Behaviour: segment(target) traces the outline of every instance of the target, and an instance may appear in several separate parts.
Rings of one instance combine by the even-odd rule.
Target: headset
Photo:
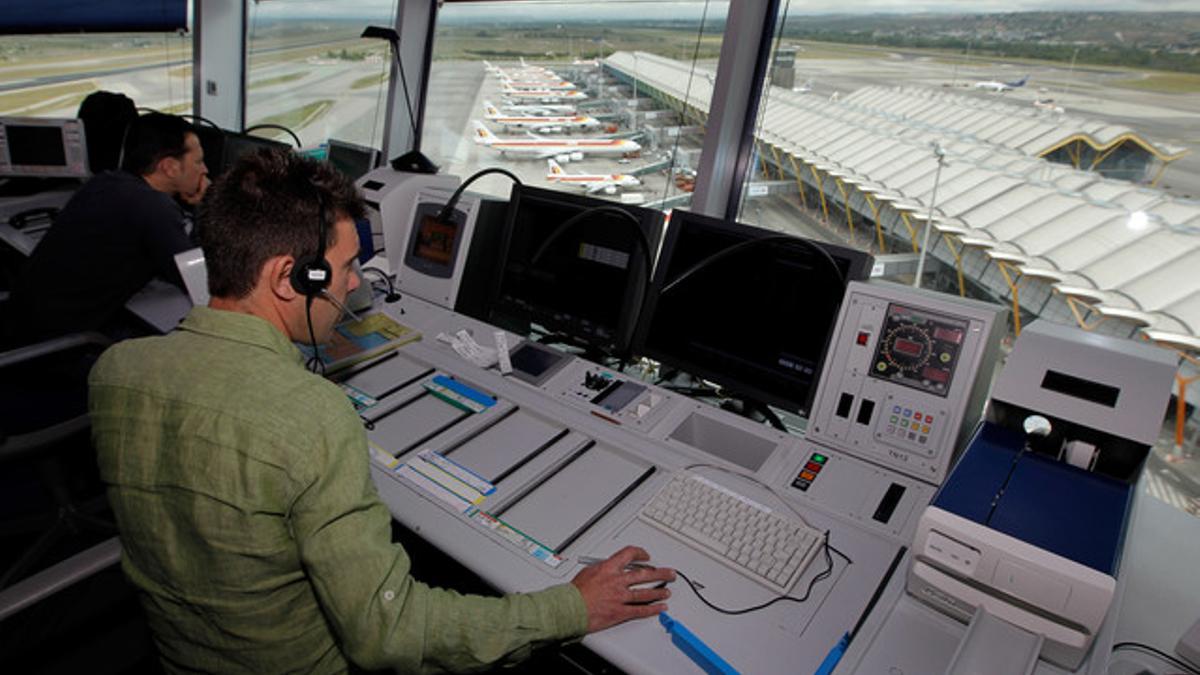
[[[328,225],[323,197],[317,192],[318,210],[318,246],[314,254],[300,257],[296,260],[291,273],[290,279],[292,287],[298,292],[306,296],[310,305],[314,297],[321,294],[331,283],[332,275],[332,270],[325,256],[327,244],[327,233]]]
[[[324,373],[325,365],[320,356],[312,321],[311,307],[315,297],[325,292],[332,279],[332,269],[325,257],[327,244],[327,232],[328,226],[324,198],[317,191],[318,215],[318,245],[314,254],[300,257],[295,261],[290,276],[290,283],[297,292],[305,296],[306,316],[313,353],[307,364],[308,368],[315,373]]]

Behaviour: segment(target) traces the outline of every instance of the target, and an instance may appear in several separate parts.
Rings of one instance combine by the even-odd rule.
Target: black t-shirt
[[[184,211],[170,195],[153,189],[143,178],[121,171],[109,171],[93,177],[73,195],[36,248],[13,288],[8,321],[16,343],[26,343],[75,331],[108,329],[119,317],[127,300],[156,276],[183,287],[173,255],[193,247],[184,227]]]

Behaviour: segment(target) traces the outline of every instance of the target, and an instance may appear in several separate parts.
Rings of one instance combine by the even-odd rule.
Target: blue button
[[[903,413],[905,417],[911,417],[912,415],[912,410],[910,409],[904,409]]]

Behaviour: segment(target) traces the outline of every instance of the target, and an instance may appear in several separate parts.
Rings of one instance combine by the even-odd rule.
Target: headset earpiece
[[[318,247],[314,255],[308,256],[302,256],[295,261],[290,278],[291,284],[296,291],[310,298],[314,297],[322,292],[330,284],[332,277],[332,270],[325,257],[327,234],[327,222],[325,212],[324,200],[318,197]]]

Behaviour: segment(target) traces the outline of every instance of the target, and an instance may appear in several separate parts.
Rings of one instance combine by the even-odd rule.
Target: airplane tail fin
[[[547,178],[552,180],[565,174],[565,172],[559,163],[552,158],[547,159],[549,171]]]
[[[473,124],[475,131],[475,142],[478,144],[490,145],[497,139],[487,128],[482,122],[475,120]]]
[[[488,118],[496,118],[501,116],[499,110],[490,101],[484,100],[484,107],[485,113]]]

